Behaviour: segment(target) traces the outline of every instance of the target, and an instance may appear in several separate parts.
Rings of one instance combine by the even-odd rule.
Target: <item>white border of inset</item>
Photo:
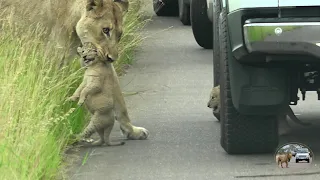
[[[312,162],[310,163],[313,163],[315,159],[315,155],[311,148],[307,145],[299,142],[289,142],[279,145],[278,146],[276,149],[276,150],[273,156],[273,160],[275,158],[279,150],[283,147],[287,145],[294,144],[300,145],[308,149],[312,155]]]

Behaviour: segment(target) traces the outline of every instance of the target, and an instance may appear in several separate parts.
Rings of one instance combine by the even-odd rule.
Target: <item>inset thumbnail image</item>
[[[275,155],[275,159],[277,164],[280,168],[306,168],[311,167],[312,162],[314,159],[314,155],[311,149],[307,146],[301,143],[297,143],[295,142],[293,143],[288,143],[281,146],[278,149]]]

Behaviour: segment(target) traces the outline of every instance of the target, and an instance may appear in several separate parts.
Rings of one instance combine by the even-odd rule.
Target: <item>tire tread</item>
[[[229,75],[228,58],[228,53],[230,53],[230,49],[228,52],[229,45],[227,25],[226,13],[225,9],[222,9],[222,16],[219,41],[220,39],[220,56],[221,60],[220,63],[221,67],[220,71],[224,74],[220,76],[221,90],[221,110],[220,114],[221,122],[221,138],[220,142],[222,146],[228,154],[240,154],[263,153],[267,153],[274,152],[278,144],[278,125],[276,116],[252,116],[240,114],[233,105],[231,94],[230,79]]]

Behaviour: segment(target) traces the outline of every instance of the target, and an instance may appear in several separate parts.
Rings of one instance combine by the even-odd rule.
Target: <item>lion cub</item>
[[[287,114],[278,116],[278,122],[281,127],[284,126],[286,126],[287,127],[283,129],[281,128],[279,128],[279,135],[283,135],[286,134],[288,129],[287,128],[290,127],[288,122],[286,118],[286,115],[288,115],[292,121],[303,126],[308,126],[312,124],[300,121],[295,115],[290,106],[288,106],[287,113]],[[210,93],[210,97],[208,102],[207,105],[208,107],[213,109],[213,113],[219,114],[220,110],[220,84],[219,86],[213,87]]]
[[[278,165],[279,166],[281,164],[281,168],[283,168],[283,165],[282,164],[284,163],[286,164],[286,168],[288,168],[288,162],[289,164],[291,157],[292,159],[292,154],[290,153],[286,153],[284,154],[280,154],[276,155],[276,162]]]
[[[79,98],[78,105],[82,105],[84,103],[91,115],[90,123],[80,135],[80,138],[85,139],[91,138],[92,133],[97,132],[100,138],[99,140],[93,142],[92,145],[97,145],[97,146],[105,144],[109,146],[113,146],[124,145],[126,142],[110,142],[109,137],[114,125],[115,119],[113,108],[114,108],[113,97],[113,87],[114,81],[112,72],[111,67],[111,62],[104,61],[98,54],[97,49],[90,47],[83,48],[79,47],[78,52],[82,58],[83,63],[86,69],[84,76],[83,81],[71,97],[68,98],[68,100],[75,101]]]

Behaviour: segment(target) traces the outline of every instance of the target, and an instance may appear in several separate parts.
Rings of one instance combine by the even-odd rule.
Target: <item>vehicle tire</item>
[[[190,8],[186,3],[185,5],[184,0],[178,0],[179,12],[179,18],[183,25],[190,25],[191,21],[190,23]]]
[[[311,161],[308,159],[307,162],[308,163]]]
[[[213,73],[214,83],[213,81],[214,87],[219,85],[220,73],[220,57],[219,38],[219,24],[218,26],[219,20],[219,16],[221,11],[221,7],[220,0],[216,0],[213,8],[214,8],[213,20],[212,24],[213,34]],[[219,122],[220,120],[220,113],[214,113],[212,114],[216,117]]]
[[[232,101],[228,61],[235,61],[232,55],[227,25],[226,11],[223,7],[219,19],[219,31],[220,53],[220,95],[221,93],[220,102],[221,103],[220,116],[221,136],[220,143],[224,150],[229,154],[236,154],[267,153],[274,152],[278,144],[278,125],[276,116],[270,116],[244,115],[238,112],[235,108]]]
[[[296,163],[298,163],[300,161],[296,159]]]
[[[157,0],[153,0],[153,6],[154,12],[155,12],[157,16],[178,16],[179,14],[178,1],[176,0],[170,0],[164,5],[163,5]]]
[[[207,15],[207,5],[206,0],[191,0],[190,5],[190,16],[192,29],[194,37],[199,46],[200,46],[206,49],[212,49],[213,45],[212,38],[213,38],[212,29],[212,23],[209,19]]]

